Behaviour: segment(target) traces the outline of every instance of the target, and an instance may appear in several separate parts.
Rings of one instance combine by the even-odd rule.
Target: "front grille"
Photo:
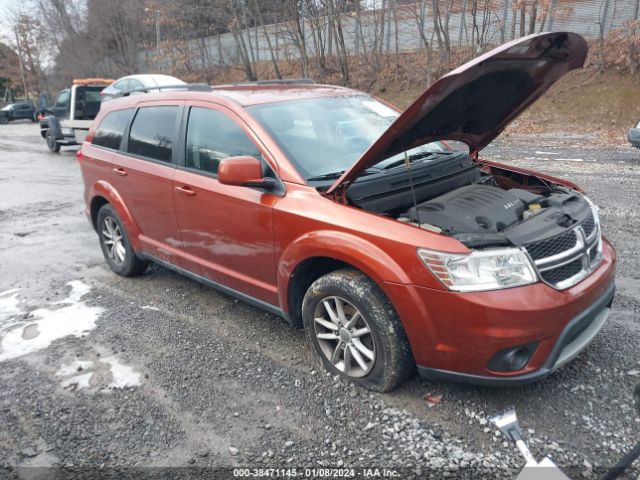
[[[576,234],[572,231],[570,231],[546,240],[525,245],[525,247],[533,260],[537,260],[556,255],[575,247],[577,240]]]
[[[557,268],[542,272],[541,275],[546,282],[554,285],[571,278],[579,274],[583,268],[582,258],[577,259],[563,266]]]
[[[528,244],[524,246],[532,259],[541,279],[545,282],[557,289],[566,289],[576,284],[587,276],[597,267],[601,260],[600,249],[600,232],[592,211],[582,224],[566,232],[551,238]]]
[[[594,230],[595,226],[595,221],[594,217],[592,213],[590,213],[586,220],[583,221],[582,225],[581,225],[583,229],[586,236],[586,237],[590,237]]]

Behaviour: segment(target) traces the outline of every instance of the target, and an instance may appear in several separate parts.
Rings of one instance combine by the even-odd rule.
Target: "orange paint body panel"
[[[84,178],[87,212],[95,222],[96,207],[106,202],[113,205],[124,224],[135,252],[217,284],[288,318],[296,317],[290,294],[297,267],[311,259],[331,259],[361,270],[381,288],[395,309],[406,332],[417,366],[440,377],[451,371],[465,380],[536,379],[556,368],[555,360],[567,352],[560,350],[585,332],[575,324],[585,315],[599,314],[613,295],[615,252],[604,238],[601,264],[579,283],[562,291],[542,282],[500,290],[464,293],[448,290],[423,263],[416,251],[421,248],[464,255],[471,250],[458,240],[346,204],[307,185],[300,172],[247,107],[254,104],[293,101],[297,98],[337,97],[362,94],[342,87],[307,85],[219,87],[209,92],[171,91],[123,98],[104,104],[78,156]],[[222,184],[217,176],[188,169],[184,161],[186,123],[190,107],[209,108],[226,114],[252,141],[280,187],[278,191],[227,184],[260,174],[251,160]],[[177,106],[181,137],[174,147],[174,163],[152,161],[91,144],[97,127],[109,112],[153,105]],[[535,352],[524,368],[506,373],[492,370],[489,365],[496,352],[519,345],[533,345]],[[495,168],[526,177],[533,177],[577,189],[573,183],[521,169],[475,159],[482,168]],[[223,161],[221,177],[227,178]]]

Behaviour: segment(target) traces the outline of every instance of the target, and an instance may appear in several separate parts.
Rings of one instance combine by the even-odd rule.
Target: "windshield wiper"
[[[423,159],[436,155],[448,155],[454,152],[425,152],[421,153],[415,154],[409,156],[409,161],[410,163],[416,160]],[[403,158],[390,163],[381,169],[385,170],[397,167],[405,163],[406,160]]]
[[[346,170],[342,170],[342,171],[331,172],[324,174],[308,178],[307,181],[318,181],[336,179],[340,177],[345,171]]]

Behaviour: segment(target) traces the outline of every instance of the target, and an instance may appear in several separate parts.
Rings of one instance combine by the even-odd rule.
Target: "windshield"
[[[1,110],[5,111],[10,110],[11,110],[11,109],[13,105],[11,104],[4,106]]]
[[[357,96],[323,97],[297,101],[256,105],[248,108],[258,120],[269,132],[306,180],[332,175],[338,175],[352,166],[363,154],[388,128],[400,114],[394,110],[366,94]],[[452,150],[440,142],[434,142],[407,151],[409,159],[424,158],[436,153],[448,153]],[[384,160],[375,166],[377,170],[403,163],[404,153]]]

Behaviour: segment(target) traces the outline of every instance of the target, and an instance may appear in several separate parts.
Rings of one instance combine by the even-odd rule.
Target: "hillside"
[[[592,133],[598,134],[600,138],[609,143],[626,143],[626,131],[640,120],[639,78],[628,73],[612,72],[601,72],[591,69],[570,72],[555,85],[508,129],[512,132],[538,133],[552,131]],[[425,87],[421,85],[408,85],[402,82],[388,84],[390,85],[378,95],[403,108],[407,107]]]

